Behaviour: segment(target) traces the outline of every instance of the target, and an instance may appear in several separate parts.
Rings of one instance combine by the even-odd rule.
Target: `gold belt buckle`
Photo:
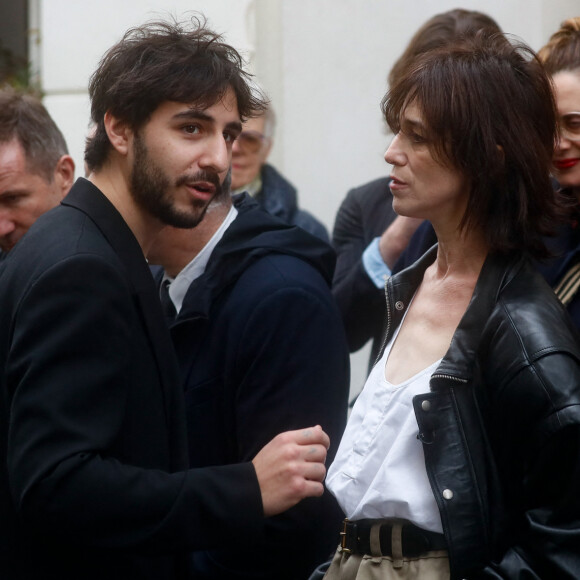
[[[347,517],[343,520],[342,527],[342,531],[340,532],[341,542],[340,540],[341,549],[346,553],[351,555],[352,551],[346,547],[346,545],[347,525],[349,521]]]

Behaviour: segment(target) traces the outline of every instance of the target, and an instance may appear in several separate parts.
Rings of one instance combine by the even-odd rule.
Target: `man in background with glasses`
[[[297,189],[271,165],[266,162],[272,148],[275,125],[275,113],[270,105],[263,115],[248,120],[244,125],[243,131],[233,145],[232,160],[232,193],[248,192],[264,210],[288,224],[296,225],[325,241],[329,242],[329,235],[324,225],[308,212],[298,207]]]

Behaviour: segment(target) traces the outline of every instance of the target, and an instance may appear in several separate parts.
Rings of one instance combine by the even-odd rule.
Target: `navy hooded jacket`
[[[335,261],[334,251],[328,245],[297,227],[285,224],[265,212],[247,194],[234,198],[238,214],[214,250],[204,273],[192,283],[185,297],[181,311],[170,328],[180,363],[185,392],[191,466],[221,465],[251,460],[264,445],[280,432],[320,424],[331,438],[327,464],[332,460],[345,426],[349,381],[349,355],[341,318],[330,290]],[[224,545],[224,550],[194,553],[195,578],[275,578],[279,580],[305,578],[336,546],[342,513],[328,491],[322,498],[308,498],[282,515],[266,519],[262,535],[243,538],[235,545]]]

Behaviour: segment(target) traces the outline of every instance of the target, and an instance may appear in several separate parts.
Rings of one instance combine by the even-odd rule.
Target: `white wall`
[[[464,0],[460,5],[454,0],[207,0],[187,1],[153,0],[100,0],[93,2],[74,0],[30,0],[32,54],[36,54],[47,107],[63,131],[81,175],[84,143],[89,118],[86,91],[88,79],[105,50],[118,40],[127,28],[153,18],[171,14],[182,17],[189,11],[198,10],[206,14],[213,28],[220,32],[250,60],[252,68],[271,97],[278,116],[278,128],[271,160],[298,187],[302,206],[313,212],[331,229],[336,211],[348,189],[389,172],[382,157],[389,141],[380,116],[379,103],[385,91],[388,71],[416,29],[433,14],[458,7],[483,11],[494,17],[503,29],[522,38],[536,50],[542,45],[563,19],[580,14],[579,0]],[[353,384],[359,385],[365,376],[366,351],[353,357]]]
[[[32,27],[41,33],[32,36],[46,104],[65,134],[75,160],[80,168],[88,119],[87,83],[101,56],[129,27],[153,18],[174,15],[180,18],[197,9],[208,16],[210,24],[252,61],[252,68],[271,96],[279,118],[277,137],[271,159],[299,188],[302,204],[331,227],[339,204],[348,188],[384,174],[387,170],[382,157],[390,139],[383,128],[378,104],[386,89],[387,72],[416,29],[433,14],[457,7],[455,0],[199,0],[101,0],[94,2],[67,0],[30,0]],[[580,12],[579,0],[463,0],[461,7],[483,10],[495,18],[505,31],[519,36],[538,49],[563,19]]]

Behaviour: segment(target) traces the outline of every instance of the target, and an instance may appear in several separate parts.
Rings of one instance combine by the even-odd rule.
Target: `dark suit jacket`
[[[0,570],[3,578],[114,579],[161,579],[185,577],[185,551],[234,541],[237,535],[262,529],[262,503],[253,467],[249,464],[187,471],[186,430],[178,372],[152,278],[135,237],[113,205],[89,182],[80,178],[60,207],[41,217],[5,260],[0,276],[0,393],[1,470],[0,475]]]
[[[371,355],[371,362],[379,348],[386,308],[383,289],[378,289],[369,277],[362,262],[362,254],[375,237],[379,237],[396,217],[392,204],[392,195],[388,186],[389,179],[384,177],[350,190],[341,205],[336,217],[333,233],[333,245],[337,253],[337,264],[333,282],[333,293],[339,306],[345,327],[350,351],[354,352],[363,347],[370,338],[374,339]]]

